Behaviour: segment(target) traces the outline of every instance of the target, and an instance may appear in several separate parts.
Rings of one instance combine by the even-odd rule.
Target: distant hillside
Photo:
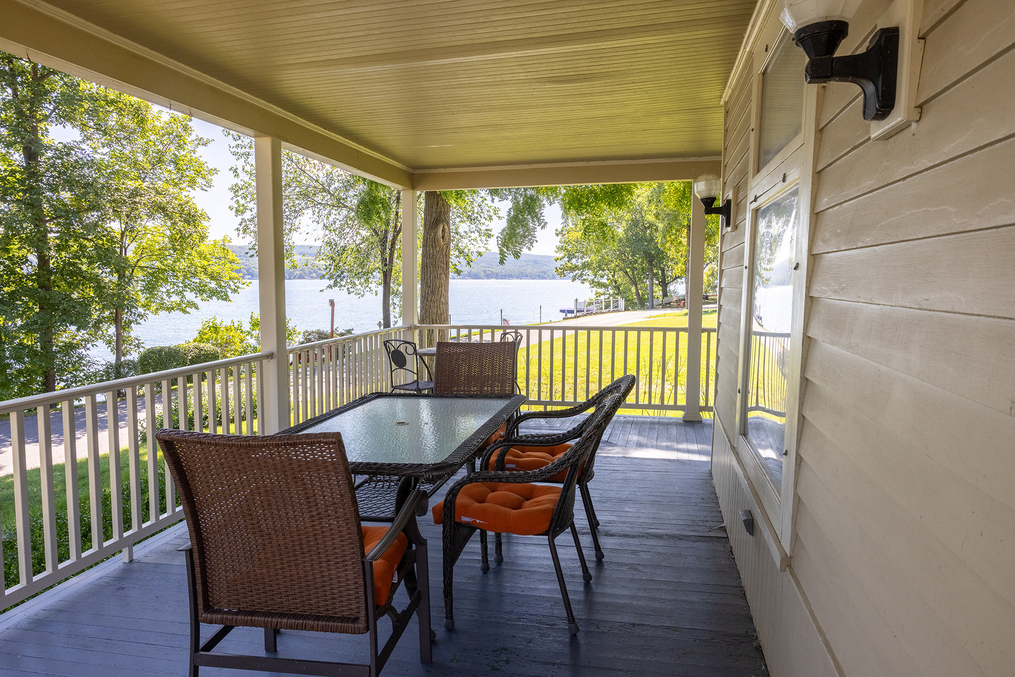
[[[301,264],[299,268],[294,270],[286,270],[286,279],[320,279],[320,272],[312,263],[317,251],[317,247],[302,245],[297,245],[295,253],[298,260]],[[229,248],[240,260],[241,269],[240,273],[242,278],[249,280],[258,279],[256,258],[248,252],[248,246],[240,244],[229,244]]]
[[[508,257],[503,266],[499,264],[499,257],[497,252],[487,252],[473,262],[470,268],[464,269],[457,279],[561,279],[554,271],[555,263],[553,256],[546,255],[524,254],[518,259]]]
[[[529,254],[522,254],[520,259],[508,258],[502,267],[499,263],[499,258],[497,252],[487,252],[477,259],[470,268],[464,269],[460,276],[452,276],[456,279],[560,279],[554,272],[555,262],[553,256]],[[286,270],[286,279],[319,279],[321,274],[313,262],[318,247],[303,245],[297,245],[295,253],[301,264],[297,270]],[[241,244],[230,244],[229,248],[240,260],[241,268],[240,273],[244,280],[258,279],[256,258],[248,254],[248,246]]]

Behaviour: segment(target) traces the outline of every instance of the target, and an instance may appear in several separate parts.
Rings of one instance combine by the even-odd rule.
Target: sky
[[[231,197],[229,188],[232,178],[230,170],[233,161],[228,149],[228,143],[219,126],[196,119],[192,119],[193,126],[198,134],[206,138],[212,139],[212,143],[202,149],[202,155],[207,162],[219,171],[214,178],[214,186],[208,191],[200,191],[194,196],[198,204],[210,217],[210,235],[217,239],[227,235],[234,241],[239,241],[236,232],[237,219],[229,209]],[[554,205],[546,211],[547,227],[541,231],[536,244],[529,252],[535,254],[554,255],[558,239],[555,233],[560,224],[561,213],[558,206]],[[503,217],[507,210],[507,203],[501,203],[502,218],[493,224],[494,233],[498,232],[504,225]],[[492,238],[489,244],[490,251],[496,250],[496,241]],[[312,242],[300,242],[300,244],[316,244]]]

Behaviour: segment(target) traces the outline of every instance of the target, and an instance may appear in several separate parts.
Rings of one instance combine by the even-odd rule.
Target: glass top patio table
[[[522,395],[489,397],[374,393],[362,397],[342,407],[287,429],[278,434],[341,432],[352,474],[410,476],[432,481],[451,475],[472,458],[482,445],[527,399]]]

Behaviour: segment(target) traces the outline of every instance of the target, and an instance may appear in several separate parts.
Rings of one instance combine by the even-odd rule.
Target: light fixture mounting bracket
[[[723,204],[718,207],[714,207],[717,197],[699,197],[704,209],[705,215],[721,215],[724,220],[723,223],[727,228],[730,228],[732,204],[731,199],[727,198]]]
[[[821,84],[833,81],[851,82],[860,86],[863,93],[863,118],[868,121],[885,119],[895,106],[899,56],[899,27],[890,27],[877,30],[872,37],[867,50],[862,53],[838,57],[834,56],[835,51],[848,33],[848,22],[831,20],[816,22],[799,28],[794,35],[794,41],[802,47],[809,58],[805,71],[805,80],[811,84]]]

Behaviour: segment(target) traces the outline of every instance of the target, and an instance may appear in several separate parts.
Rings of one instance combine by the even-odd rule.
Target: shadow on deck
[[[382,675],[693,675],[742,676],[767,674],[750,613],[732,557],[709,472],[710,423],[684,424],[679,419],[617,416],[603,442],[591,486],[602,525],[600,531],[606,560],[595,564],[586,519],[578,504],[576,519],[595,579],[584,587],[577,557],[566,533],[558,542],[580,633],[570,638],[545,538],[505,536],[504,563],[484,575],[480,572],[478,538],[473,539],[455,569],[455,631],[443,630],[439,526],[421,517],[421,527],[431,546],[432,619],[437,635],[431,666],[419,664],[415,629],[407,630]],[[186,675],[188,634],[186,576],[178,546],[188,541],[184,525],[178,525],[138,546],[132,564],[113,559],[0,616],[0,672],[4,675],[126,676]],[[367,637],[285,632],[279,635],[279,656],[364,662]],[[262,652],[264,634],[254,629],[236,629],[221,646],[223,651]],[[257,674],[202,668],[202,675]]]

